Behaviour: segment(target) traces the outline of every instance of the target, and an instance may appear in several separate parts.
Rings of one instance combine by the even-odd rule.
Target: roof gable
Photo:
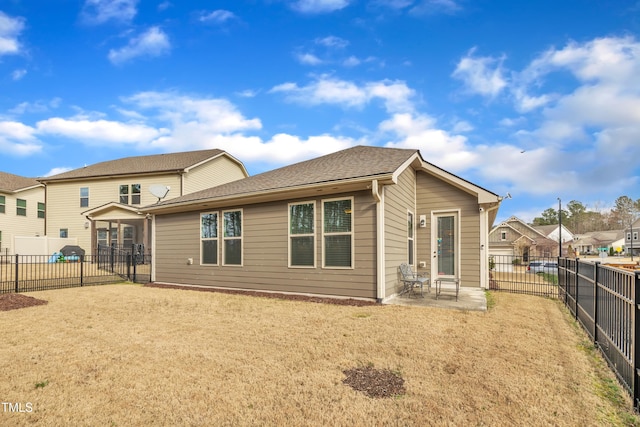
[[[130,175],[169,172],[184,172],[191,168],[218,156],[223,155],[228,155],[222,150],[216,149],[194,151],[130,157],[113,160],[97,163],[48,177],[40,178],[40,181],[45,182],[80,179],[95,178],[124,175]],[[232,159],[239,163],[236,159]]]

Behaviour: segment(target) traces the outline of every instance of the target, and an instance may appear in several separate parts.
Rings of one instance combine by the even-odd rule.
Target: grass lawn
[[[581,426],[638,424],[627,398],[577,326],[558,302],[540,297],[492,293],[489,312],[469,312],[431,308],[390,306],[352,307],[206,292],[151,288],[134,285],[113,285],[28,293],[33,297],[48,300],[48,304],[0,313],[0,400],[20,404],[23,412],[0,411],[0,425],[92,425],[107,426],[162,425],[180,426],[241,425],[349,426],[358,425],[527,425]],[[396,372],[404,379],[405,394],[389,398],[371,398],[343,383],[346,369],[371,366]]]

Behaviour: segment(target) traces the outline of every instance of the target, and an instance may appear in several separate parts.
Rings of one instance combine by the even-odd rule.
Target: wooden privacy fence
[[[559,258],[559,296],[596,345],[623,386],[632,397],[635,409],[640,409],[640,350],[637,345],[640,341],[640,272],[582,261],[578,259]]]

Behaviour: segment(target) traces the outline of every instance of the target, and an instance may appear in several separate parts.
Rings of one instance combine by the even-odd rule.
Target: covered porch
[[[142,248],[141,252],[149,251],[151,247],[151,230],[152,222],[150,216],[142,213],[135,207],[128,205],[117,203],[110,203],[90,210],[83,213],[89,222],[91,235],[91,253],[97,253],[97,247],[102,246],[117,247],[127,251],[134,247]]]

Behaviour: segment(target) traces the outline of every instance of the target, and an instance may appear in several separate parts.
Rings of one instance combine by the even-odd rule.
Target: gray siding
[[[421,171],[417,176],[417,216],[426,214],[427,224],[426,228],[418,228],[418,238],[417,261],[426,261],[429,269],[432,251],[431,244],[431,211],[453,210],[460,210],[459,226],[460,240],[460,277],[462,286],[473,287],[480,287],[480,216],[477,198],[437,178]],[[431,278],[435,277],[432,271]]]
[[[414,212],[414,218],[417,218],[415,199],[416,191],[415,170],[409,167],[399,177],[397,185],[388,186],[384,188],[385,194],[385,253],[385,297],[398,292],[400,284],[398,278],[398,266],[408,260],[407,217],[407,211]]]
[[[331,195],[326,198],[355,196],[353,210],[353,224],[355,251],[354,269],[322,269],[321,199],[316,199],[316,268],[288,268],[288,201],[229,207],[215,211],[243,208],[243,266],[210,266],[200,265],[199,212],[191,212],[156,216],[156,242],[155,246],[156,262],[156,282],[287,292],[335,295],[351,297],[376,298],[375,237],[375,202],[368,191],[354,194]],[[193,265],[187,265],[187,258],[193,258]],[[314,199],[300,199],[305,202]]]

